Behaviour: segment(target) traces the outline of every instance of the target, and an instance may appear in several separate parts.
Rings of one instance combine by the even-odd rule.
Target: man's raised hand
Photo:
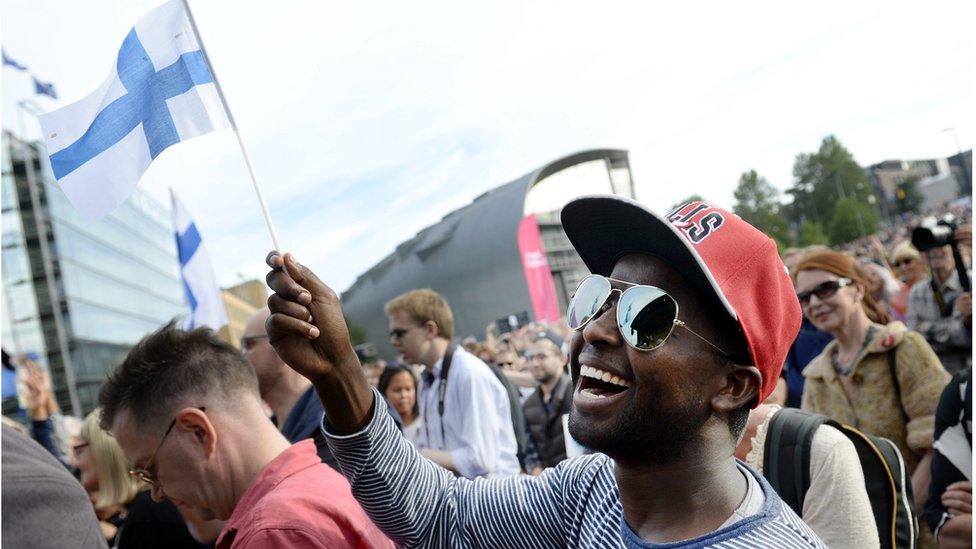
[[[311,381],[320,397],[331,425],[336,433],[347,433],[355,431],[363,425],[373,405],[373,396],[349,338],[348,331],[337,295],[310,270],[297,262],[292,254],[272,252],[265,259],[271,270],[265,279],[274,292],[267,301],[271,314],[266,322],[266,328],[270,343],[284,362]]]
[[[348,335],[337,296],[309,270],[297,262],[290,253],[283,257],[276,252],[271,252],[266,261],[272,269],[267,276],[267,283],[274,292],[267,301],[271,314],[266,322],[266,329],[271,343],[281,358],[290,366],[313,382],[331,373],[337,361],[356,359]]]

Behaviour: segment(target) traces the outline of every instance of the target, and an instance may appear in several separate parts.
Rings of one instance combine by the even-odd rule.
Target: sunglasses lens
[[[661,289],[650,287],[635,287],[623,293],[617,306],[617,318],[621,333],[634,347],[644,350],[654,349],[662,345],[672,331],[677,314],[677,305],[673,298]]]
[[[570,328],[576,330],[586,324],[601,308],[610,294],[611,288],[609,281],[602,277],[591,275],[583,279],[569,304],[567,314],[567,321]]]

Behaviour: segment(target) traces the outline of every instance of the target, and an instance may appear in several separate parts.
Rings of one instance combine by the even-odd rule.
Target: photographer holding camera
[[[907,323],[910,328],[923,334],[947,370],[954,373],[971,365],[972,343],[972,311],[969,269],[960,250],[960,246],[971,247],[971,228],[967,225],[957,226],[953,218],[947,216],[939,220],[929,218],[913,231],[912,243],[920,251],[930,270],[931,276],[916,283],[910,291]]]

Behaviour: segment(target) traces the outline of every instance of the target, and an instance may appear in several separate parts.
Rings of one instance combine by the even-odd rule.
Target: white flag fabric
[[[99,219],[113,210],[128,197],[154,158],[171,145],[215,130],[231,126],[213,81],[212,74],[181,0],[170,0],[140,19],[125,38],[109,77],[101,87],[80,101],[41,116],[40,120],[54,175],[66,195],[85,219]]]
[[[202,242],[200,234],[186,209],[171,189],[172,211],[182,280],[185,294],[190,311],[184,323],[184,329],[188,330],[200,327],[208,327],[216,331],[228,323],[225,309],[220,290],[216,282],[209,256]]]

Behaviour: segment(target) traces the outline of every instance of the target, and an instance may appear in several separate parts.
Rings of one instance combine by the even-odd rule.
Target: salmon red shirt
[[[313,440],[307,439],[293,445],[274,459],[242,496],[216,543],[217,549],[236,548],[324,547],[385,548],[395,546],[367,516],[353,496],[348,481],[334,470],[320,461]]]

